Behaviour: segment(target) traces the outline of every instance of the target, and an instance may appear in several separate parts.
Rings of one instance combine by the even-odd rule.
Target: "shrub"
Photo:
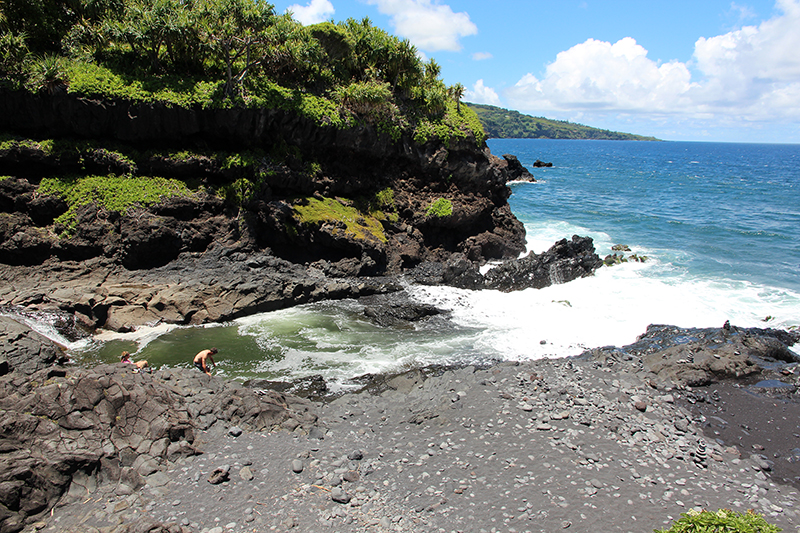
[[[27,86],[33,92],[43,91],[52,94],[66,87],[69,83],[69,79],[64,59],[59,56],[53,55],[47,55],[31,63],[29,67]]]
[[[453,210],[452,202],[448,199],[444,198],[439,198],[433,202],[429,207],[426,214],[430,216],[440,217],[438,218],[449,216],[452,214]]]
[[[358,114],[364,114],[381,113],[386,110],[392,101],[392,93],[390,85],[388,83],[369,80],[365,82],[355,82],[346,86],[338,87],[334,92],[334,98],[338,101],[345,107]]]
[[[0,32],[0,71],[11,74],[22,74],[24,70],[24,65],[29,53],[24,34],[17,34],[9,32]]]
[[[669,530],[655,530],[656,533],[778,533],[782,529],[770,524],[760,515],[750,510],[745,513],[738,513],[730,510],[722,509],[716,512],[704,511],[692,511],[682,514],[682,517],[675,522]]]

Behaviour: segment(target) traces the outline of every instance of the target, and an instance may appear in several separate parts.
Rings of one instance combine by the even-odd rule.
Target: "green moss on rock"
[[[312,197],[300,199],[293,207],[298,223],[304,225],[321,225],[325,223],[341,223],[331,232],[335,235],[340,232],[349,237],[359,240],[377,240],[383,243],[388,242],[382,225],[376,217],[371,214],[365,213],[334,198],[324,198],[320,199]]]
[[[452,215],[453,211],[453,206],[451,200],[444,198],[439,198],[433,202],[429,207],[426,213],[428,216],[432,216],[440,218]]]

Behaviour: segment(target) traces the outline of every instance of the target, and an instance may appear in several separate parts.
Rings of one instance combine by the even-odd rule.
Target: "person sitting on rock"
[[[208,364],[209,360],[211,364],[215,365],[215,363],[212,356],[218,352],[217,348],[210,348],[212,349],[207,349],[200,352],[194,357],[193,362],[194,366],[205,373],[210,376],[211,374]]]
[[[123,351],[119,360],[123,363],[133,364],[140,370],[150,366],[146,360],[142,360],[135,362],[131,359],[131,355],[128,351]]]

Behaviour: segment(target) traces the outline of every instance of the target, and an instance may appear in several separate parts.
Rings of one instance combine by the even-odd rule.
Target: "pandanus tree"
[[[460,104],[465,92],[465,88],[463,84],[458,83],[448,88],[448,92],[449,94],[457,104],[457,111],[460,115],[461,111]]]
[[[225,74],[225,95],[234,96],[250,70],[263,63],[270,40],[268,31],[275,18],[273,7],[265,2],[246,0],[204,0],[201,21],[203,40],[209,45],[213,55],[222,63]]]

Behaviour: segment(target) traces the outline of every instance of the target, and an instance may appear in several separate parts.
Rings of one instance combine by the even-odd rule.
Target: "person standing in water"
[[[212,356],[218,352],[217,348],[212,348],[210,349],[203,350],[194,356],[193,362],[194,366],[205,373],[210,376],[210,371],[208,363],[209,361],[212,365],[216,365]]]

